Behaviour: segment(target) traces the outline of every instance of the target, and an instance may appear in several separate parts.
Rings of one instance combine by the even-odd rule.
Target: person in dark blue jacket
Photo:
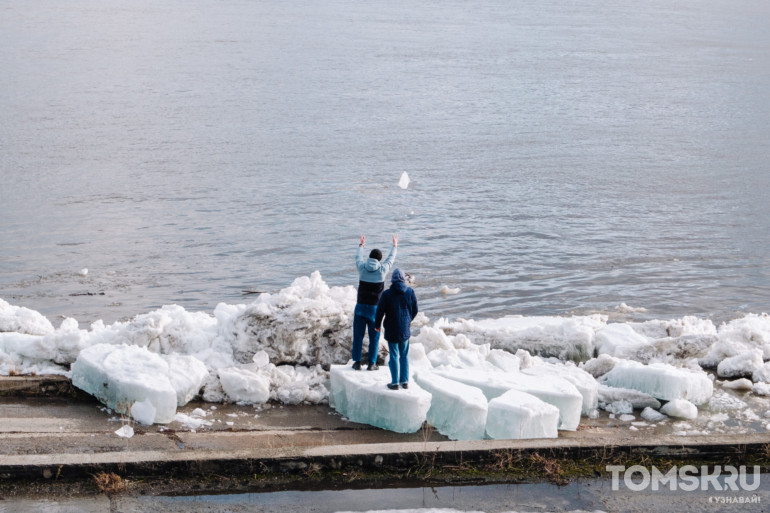
[[[391,279],[391,287],[383,292],[377,305],[375,320],[375,328],[379,332],[384,319],[384,336],[390,352],[389,365],[391,376],[391,383],[387,385],[389,389],[394,390],[398,389],[399,385],[404,389],[408,388],[409,375],[408,360],[409,340],[411,336],[410,326],[412,321],[418,313],[418,303],[413,289],[406,285],[404,275],[400,269],[394,269]]]

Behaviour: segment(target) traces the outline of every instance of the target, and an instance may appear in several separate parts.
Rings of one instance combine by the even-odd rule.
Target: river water
[[[82,322],[121,320],[173,302],[191,310],[211,311],[216,304],[250,301],[244,290],[275,291],[318,269],[329,285],[356,285],[353,259],[360,233],[367,234],[367,246],[388,249],[392,232],[401,236],[396,265],[416,277],[415,290],[428,317],[492,318],[510,314],[542,315],[614,311],[622,303],[647,310],[640,317],[707,316],[717,321],[770,309],[770,204],[767,200],[770,154],[770,4],[764,0],[467,1],[364,1],[136,0],[118,3],[89,0],[0,1],[0,298],[56,318],[72,316]],[[403,171],[412,179],[407,190],[397,185]],[[442,295],[441,286],[461,289],[456,295]]]

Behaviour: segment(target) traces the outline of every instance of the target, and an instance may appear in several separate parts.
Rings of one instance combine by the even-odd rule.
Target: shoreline
[[[44,493],[70,495],[121,493],[134,495],[268,492],[272,491],[405,486],[473,485],[502,483],[549,482],[560,485],[584,478],[607,477],[607,465],[654,465],[665,470],[673,466],[758,465],[763,473],[770,471],[770,433],[680,436],[631,431],[618,423],[612,428],[606,418],[582,420],[577,432],[560,432],[556,439],[452,441],[427,427],[414,434],[400,434],[346,421],[326,405],[286,406],[274,405],[256,413],[254,406],[218,405],[211,412],[212,427],[199,430],[171,425],[135,426],[135,436],[124,439],[114,433],[124,423],[89,396],[79,395],[64,376],[0,377],[0,411],[4,420],[0,432],[0,497],[10,497]]]

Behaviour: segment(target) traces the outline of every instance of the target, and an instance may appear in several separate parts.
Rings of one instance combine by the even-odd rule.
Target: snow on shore
[[[126,398],[117,392],[126,387],[141,387],[162,391],[162,407],[154,421],[168,422],[171,396],[179,407],[197,396],[206,401],[257,404],[272,400],[287,404],[328,402],[330,391],[329,368],[349,361],[356,294],[354,287],[329,287],[318,272],[296,279],[290,286],[274,294],[262,294],[249,304],[219,304],[211,314],[171,305],[107,326],[101,320],[82,330],[75,319],[64,319],[58,328],[38,312],[0,300],[0,375],[31,374],[59,374],[71,377],[76,384],[95,380],[112,391],[104,396]],[[597,408],[627,416],[636,408],[661,409],[661,402],[678,401],[666,409],[675,417],[690,419],[696,410],[721,420],[726,399],[742,393],[745,397],[730,404],[766,401],[770,385],[770,316],[753,313],[716,327],[709,319],[691,318],[608,324],[606,315],[562,317],[507,317],[486,320],[440,319],[432,323],[422,313],[414,322],[410,362],[426,381],[445,382],[430,375],[455,377],[467,396],[469,386],[481,387],[487,395],[501,393],[535,377],[545,383],[558,379],[570,381],[570,393],[582,395],[582,415],[594,416]],[[728,410],[747,421],[766,422],[735,407]],[[707,370],[713,371],[723,380],[714,382]],[[121,408],[100,397],[108,406]]]

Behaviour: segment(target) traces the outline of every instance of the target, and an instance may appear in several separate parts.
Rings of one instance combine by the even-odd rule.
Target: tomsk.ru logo
[[[746,473],[746,466],[735,467],[730,465],[713,467],[713,472],[709,472],[709,467],[705,465],[699,468],[692,465],[687,465],[680,467],[675,466],[664,473],[654,466],[649,468],[639,465],[628,467],[617,465],[608,465],[605,470],[612,474],[612,490],[617,491],[620,487],[621,477],[626,488],[633,491],[640,491],[650,489],[654,491],[667,487],[671,490],[693,491],[698,490],[705,491],[709,490],[720,491],[754,491],[760,487],[760,466],[753,466],[752,473]]]

